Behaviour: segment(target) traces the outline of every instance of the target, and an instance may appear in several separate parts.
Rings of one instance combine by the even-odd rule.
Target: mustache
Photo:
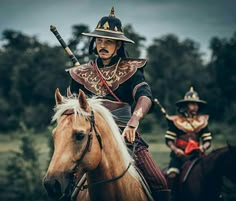
[[[107,53],[109,53],[109,51],[103,48],[99,50],[99,53],[103,51]]]

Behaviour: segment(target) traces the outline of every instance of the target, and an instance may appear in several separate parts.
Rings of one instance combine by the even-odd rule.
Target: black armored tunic
[[[108,66],[103,66],[102,62],[100,58],[83,65],[69,69],[69,72],[72,78],[73,78],[70,87],[71,93],[78,93],[78,90],[81,89],[89,96],[95,95],[102,97],[106,99],[113,100],[117,101],[115,97],[111,94],[109,92],[98,75],[95,68],[97,68],[109,87],[118,98],[123,102],[127,103],[131,106],[137,101],[140,96],[148,96],[152,101],[152,93],[149,85],[145,80],[143,72],[143,68],[146,64],[146,60],[142,59],[130,59],[128,58],[122,59],[115,55]]]

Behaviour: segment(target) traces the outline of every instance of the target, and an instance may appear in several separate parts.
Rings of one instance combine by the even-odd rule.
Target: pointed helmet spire
[[[105,16],[100,19],[94,31],[90,33],[81,33],[84,35],[92,37],[108,38],[111,39],[118,40],[129,43],[134,43],[134,41],[128,38],[124,35],[122,24],[120,20],[121,19],[116,18],[115,15],[114,7],[112,7],[110,12],[109,16]]]
[[[185,105],[190,102],[196,103],[200,106],[202,107],[202,106],[206,105],[206,101],[200,99],[198,94],[195,90],[194,92],[194,88],[192,85],[189,90],[190,91],[187,91],[184,97],[184,99],[177,101],[176,104],[177,107],[181,107]]]
[[[114,17],[115,17],[114,5],[111,9],[110,15],[108,16]]]
[[[194,90],[193,86],[191,86],[189,92],[194,92]]]

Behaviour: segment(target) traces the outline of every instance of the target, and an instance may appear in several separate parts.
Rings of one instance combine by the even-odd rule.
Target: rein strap
[[[130,167],[131,165],[131,163],[129,163],[129,164],[125,171],[120,175],[114,178],[103,181],[101,181],[97,182],[82,186],[80,190],[82,191],[89,188],[89,187],[98,185],[105,184],[116,181],[123,177],[126,173]]]

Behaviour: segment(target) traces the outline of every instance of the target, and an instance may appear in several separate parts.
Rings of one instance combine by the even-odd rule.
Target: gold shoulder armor
[[[142,68],[145,66],[147,61],[144,59],[134,59],[126,58],[124,59],[119,59],[121,60],[117,63],[113,65],[104,67],[99,69],[103,77],[112,91],[115,91],[119,86],[119,85],[123,83],[133,76],[137,70],[137,69]],[[101,85],[101,81],[96,71],[93,66],[92,62],[90,62],[85,64],[71,68],[70,68],[66,70],[74,80],[80,84],[85,85],[83,86],[94,94],[100,96],[106,96],[109,92],[105,87]]]
[[[179,129],[187,133],[193,133],[198,132],[202,129],[208,125],[208,120],[209,116],[207,115],[198,115],[194,118],[190,120],[191,119],[186,119],[186,118],[179,115],[175,115],[173,116],[169,116],[168,119],[170,121],[172,121],[175,126]]]

